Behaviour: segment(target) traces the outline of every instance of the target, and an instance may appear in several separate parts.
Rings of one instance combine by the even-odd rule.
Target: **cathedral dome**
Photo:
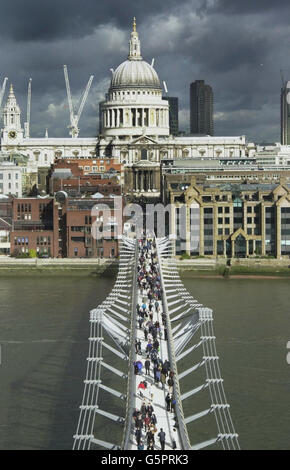
[[[160,82],[157,74],[153,67],[146,62],[142,60],[131,60],[129,59],[122,63],[121,63],[113,73],[113,75],[111,83],[111,87],[115,88],[124,87],[135,87],[156,88],[160,89]]]
[[[154,68],[145,61],[143,59],[141,55],[141,49],[140,42],[136,28],[136,22],[134,17],[133,28],[129,44],[129,52],[128,59],[119,65],[115,71],[111,70],[113,74],[111,82],[111,88],[127,87],[152,88],[161,90],[159,78]]]

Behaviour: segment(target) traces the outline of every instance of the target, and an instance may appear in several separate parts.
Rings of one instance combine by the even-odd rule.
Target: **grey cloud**
[[[106,1],[86,0],[82,3],[70,0],[43,2],[13,0],[9,2],[2,0],[0,24],[0,79],[7,75],[14,84],[17,98],[25,115],[27,82],[30,75],[33,79],[32,120],[32,135],[43,135],[47,126],[50,135],[61,136],[68,135],[68,113],[62,65],[68,64],[73,95],[77,99],[91,74],[95,76],[92,88],[80,122],[81,134],[85,136],[95,135],[98,122],[98,101],[102,99],[110,79],[110,67],[116,68],[119,63],[126,59],[132,16],[136,16],[142,44],[142,54],[148,62],[155,56],[155,66],[161,80],[166,80],[170,95],[179,97],[183,126],[188,129],[189,84],[196,79],[203,79],[213,87],[214,91],[216,120],[215,131],[217,135],[237,135],[246,133],[249,140],[277,140],[279,136],[279,118],[280,68],[289,68],[289,27],[286,21],[290,7],[288,1],[235,1],[223,0],[153,1],[114,0]],[[290,80],[290,71],[284,75]]]

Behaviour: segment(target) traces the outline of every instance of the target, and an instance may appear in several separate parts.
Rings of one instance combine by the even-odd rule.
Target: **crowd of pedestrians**
[[[174,379],[174,373],[171,369],[170,360],[161,358],[161,341],[167,341],[167,320],[162,308],[162,290],[156,254],[156,246],[154,241],[145,237],[139,242],[139,253],[137,277],[138,289],[137,320],[139,332],[135,341],[135,347],[136,359],[133,364],[135,376],[141,376],[142,380],[138,384],[138,392],[141,402],[140,409],[135,409],[133,415],[136,444],[139,450],[154,450],[158,439],[161,450],[165,449],[166,438],[173,450],[177,447],[175,439],[168,436],[162,427],[158,428],[157,418],[154,409],[154,392],[158,389],[164,390],[164,411],[175,414],[175,401],[173,393]]]

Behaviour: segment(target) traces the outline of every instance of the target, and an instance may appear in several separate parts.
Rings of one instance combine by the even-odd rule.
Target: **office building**
[[[193,134],[214,136],[213,113],[213,93],[212,89],[209,85],[205,84],[204,80],[197,80],[190,84],[190,133]]]
[[[284,145],[290,145],[290,100],[287,100],[287,98],[288,92],[290,97],[290,81],[288,81],[282,86],[281,91],[281,144]]]

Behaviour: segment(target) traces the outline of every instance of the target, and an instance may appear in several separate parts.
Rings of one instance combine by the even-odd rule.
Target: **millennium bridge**
[[[138,240],[122,236],[119,269],[113,289],[105,300],[95,309],[90,312],[90,326],[89,349],[83,395],[76,432],[74,436],[73,450],[96,449],[125,450],[149,449],[156,450],[198,450],[210,447],[214,449],[235,450],[240,449],[238,437],[233,424],[220,370],[213,328],[213,312],[194,299],[185,288],[179,276],[172,252],[172,241],[168,237]],[[148,298],[146,288],[140,281],[140,269],[148,273],[152,267],[159,294],[158,298]],[[144,333],[147,324],[153,336]],[[197,442],[196,435],[205,437],[203,441]],[[160,363],[159,376],[156,371]],[[150,365],[145,368],[146,359]]]

